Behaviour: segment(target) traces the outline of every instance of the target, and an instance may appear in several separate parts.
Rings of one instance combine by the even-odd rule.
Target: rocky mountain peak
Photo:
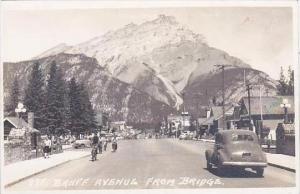
[[[169,24],[174,25],[178,24],[178,23],[175,17],[173,16],[169,16],[162,14],[161,14],[157,16],[159,17],[154,20],[151,22],[158,24]]]

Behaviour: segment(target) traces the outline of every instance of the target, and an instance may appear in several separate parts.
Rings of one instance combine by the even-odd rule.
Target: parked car
[[[206,150],[205,153],[207,164],[207,169],[210,171],[214,165],[217,169],[218,173],[222,174],[225,169],[230,167],[239,170],[244,170],[248,168],[255,170],[258,176],[262,177],[264,172],[264,168],[267,167],[267,162],[265,154],[262,150],[258,141],[257,135],[253,132],[248,130],[226,130],[218,132],[215,136],[215,142],[213,150]]]
[[[188,134],[184,132],[180,134],[179,139],[180,140],[186,140],[188,138]]]
[[[72,147],[76,149],[79,148],[91,147],[91,141],[88,139],[82,139],[80,140],[76,140],[73,144],[72,146],[74,146]]]

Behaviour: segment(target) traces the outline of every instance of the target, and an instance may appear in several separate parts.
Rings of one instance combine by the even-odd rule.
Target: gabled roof
[[[262,108],[262,114],[284,114],[284,110],[280,105],[282,104],[283,100],[283,99],[287,99],[289,104],[291,105],[291,107],[287,109],[289,114],[293,114],[295,113],[294,108],[294,96],[277,96],[261,97],[261,104],[260,101],[260,97],[258,96],[259,97],[252,97],[250,98],[251,108],[251,114],[254,115],[260,115],[261,113],[261,106]],[[247,97],[243,97],[241,101],[244,102],[245,108],[247,109],[247,113],[249,109],[248,103],[248,99]]]
[[[28,124],[24,119],[16,117],[5,117],[3,122],[7,121],[11,123],[15,128],[20,128],[29,126],[28,125]]]
[[[223,117],[223,107],[221,106],[213,106],[212,108],[211,106],[212,113],[215,120],[217,120]],[[230,106],[225,106],[225,116],[232,115],[234,111],[234,107]]]
[[[38,132],[40,131],[36,129],[29,126],[29,125],[24,119],[16,117],[5,117],[3,121],[3,122],[7,121],[11,123],[15,128],[26,128],[30,130],[32,132]]]

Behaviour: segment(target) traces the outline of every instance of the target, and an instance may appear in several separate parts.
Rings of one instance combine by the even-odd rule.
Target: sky
[[[278,79],[281,65],[286,69],[289,65],[293,66],[293,17],[292,8],[286,7],[190,7],[188,8],[125,8],[113,9],[109,8],[93,9],[74,9],[56,10],[50,9],[8,10],[4,10],[2,14],[3,27],[2,34],[2,53],[3,61],[8,62],[12,62],[28,60],[61,43],[73,45],[83,42],[112,30],[116,30],[130,23],[140,24],[146,21],[153,20],[160,14],[174,16],[178,22],[192,30],[195,33],[203,35],[208,45],[225,51],[249,64],[254,68],[268,73],[273,79]]]

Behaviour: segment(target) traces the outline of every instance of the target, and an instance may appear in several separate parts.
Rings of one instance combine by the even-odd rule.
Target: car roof
[[[239,135],[241,134],[245,135],[246,134],[251,135],[255,135],[255,134],[254,132],[249,130],[245,130],[241,129],[242,130],[223,130],[218,132],[220,135],[225,136],[235,134]]]

